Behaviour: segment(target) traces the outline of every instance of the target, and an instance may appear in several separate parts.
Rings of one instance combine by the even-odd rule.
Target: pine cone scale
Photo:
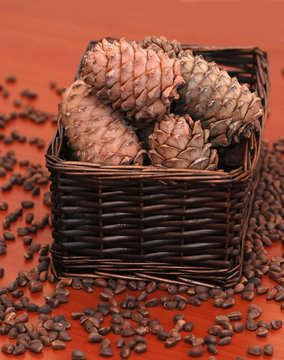
[[[122,104],[127,103],[128,100],[132,98],[134,99],[134,101],[135,103],[135,100],[133,94],[133,83],[130,81],[128,81],[119,87],[118,83],[115,84],[117,90],[116,95],[117,93],[117,97],[121,97]],[[132,103],[133,101],[133,100],[131,101]]]
[[[141,76],[135,80],[134,85],[134,96],[136,100],[136,105],[138,106],[140,105],[139,109],[141,109],[141,104],[139,104],[139,98],[142,94],[143,97],[143,92],[147,97],[146,85],[147,87],[147,77],[142,75],[143,76]]]
[[[193,147],[197,147],[202,148],[204,143],[203,141],[203,137],[204,135],[202,134],[198,134],[194,136],[190,141],[188,145],[188,146]]]
[[[196,160],[201,156],[201,149],[192,147],[188,147],[187,149],[181,152],[179,156],[181,159],[188,160],[189,163],[193,163]]]
[[[230,145],[230,142],[229,142],[226,134],[222,134],[216,137],[211,139],[211,143],[213,147],[217,147],[221,146],[222,147],[226,147]]]
[[[147,55],[145,51],[145,50],[138,46],[136,46],[134,47],[135,51],[134,66],[133,75],[135,79],[139,79],[141,76],[145,76],[147,69],[146,71],[147,59]]]
[[[170,168],[175,168],[184,169],[188,168],[189,164],[189,161],[182,159],[178,159],[172,158],[174,159],[164,161],[163,164],[165,167]]]
[[[209,159],[207,158],[200,158],[196,160],[191,164],[191,169],[200,170],[205,169],[207,168],[209,163]]]
[[[151,105],[156,101],[159,99],[160,94],[160,90],[159,85],[158,85],[147,92],[147,105]]]

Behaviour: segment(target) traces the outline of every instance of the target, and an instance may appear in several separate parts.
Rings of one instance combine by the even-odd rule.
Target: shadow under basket
[[[89,163],[68,160],[68,146],[61,123],[46,152],[46,162],[50,174],[54,221],[52,253],[53,266],[56,277],[97,277],[163,281],[182,285],[201,284],[211,286],[230,287],[237,283],[241,275],[245,238],[255,189],[260,175],[262,133],[267,115],[269,86],[269,64],[267,54],[256,47],[231,48],[184,44],[183,48],[192,49],[195,55],[202,55],[207,61],[214,61],[242,83],[248,83],[251,90],[256,92],[261,99],[264,112],[260,120],[261,132],[246,142],[243,165],[231,171],[216,171],[155,168],[151,166],[101,166]],[[94,46],[96,42],[89,42],[86,51]],[[80,75],[80,64],[75,80]]]

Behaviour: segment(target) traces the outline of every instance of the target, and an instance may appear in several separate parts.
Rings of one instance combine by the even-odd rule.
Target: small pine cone
[[[177,105],[176,110],[182,114],[187,113],[195,120],[200,119],[202,122],[202,127],[206,129],[210,129],[210,140],[213,147],[226,147],[233,143],[237,143],[244,138],[250,138],[253,131],[260,131],[259,117],[262,115],[261,100],[255,93],[251,93],[247,85],[241,85],[235,77],[231,78],[225,70],[220,70],[214,61],[209,63],[200,56],[194,57],[184,53],[179,56],[182,61],[182,74],[187,84],[180,92],[181,96],[181,100]]]
[[[98,98],[103,99],[107,104],[111,104],[114,109],[120,109],[127,114],[128,119],[143,120],[150,121],[161,118],[167,113],[173,100],[178,98],[177,88],[184,83],[181,73],[181,61],[177,59],[170,59],[162,50],[158,54],[151,48],[144,49],[134,42],[130,43],[124,39],[111,43],[104,39],[85,55],[82,68],[82,77],[85,82],[93,87],[97,92]]]
[[[69,144],[73,151],[73,156],[80,161],[90,162],[102,165],[122,165],[135,164],[142,165],[145,151],[141,149],[138,139],[133,129],[127,125],[120,113],[109,106],[102,104],[100,100],[96,97],[92,88],[81,80],[77,80],[68,88],[64,91],[62,103],[59,105],[60,118],[65,130]]]
[[[162,36],[158,38],[154,36],[146,36],[143,41],[143,48],[147,48],[151,46],[153,50],[157,53],[161,50],[167,53],[168,57],[171,58],[176,58],[183,50],[180,43],[176,40],[170,41],[165,38],[167,37]]]
[[[211,144],[208,142],[209,130],[203,130],[199,121],[193,122],[189,115],[185,115],[184,117],[173,114],[168,114],[161,122],[156,122],[153,134],[149,136],[149,143],[151,150],[148,151],[148,155],[153,165],[163,166],[171,168],[176,168],[205,170],[216,170],[218,162],[217,149],[211,149]]]

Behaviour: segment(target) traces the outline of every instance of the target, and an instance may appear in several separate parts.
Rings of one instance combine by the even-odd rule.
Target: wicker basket
[[[54,270],[58,277],[109,277],[139,280],[152,280],[172,282],[178,284],[205,284],[211,286],[229,287],[235,284],[241,276],[244,242],[255,188],[258,181],[261,158],[260,154],[262,134],[254,141],[253,146],[247,142],[243,166],[229,172],[174,169],[161,169],[150,166],[99,166],[88,163],[68,161],[67,152],[67,144],[63,129],[60,124],[48,148],[46,155],[46,161],[50,174],[54,221],[52,255]],[[184,44],[183,48],[189,48],[209,61],[214,61],[242,83],[248,83],[251,90],[256,91],[261,98],[264,112],[260,122],[263,130],[267,114],[269,86],[269,64],[267,54],[256,47],[231,48]],[[86,51],[94,46],[95,42],[89,42]],[[81,65],[74,79],[79,77]]]

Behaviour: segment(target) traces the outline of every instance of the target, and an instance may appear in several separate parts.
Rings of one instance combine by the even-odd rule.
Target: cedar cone
[[[177,59],[170,59],[165,53],[161,51],[157,54],[151,47],[144,49],[134,42],[130,43],[123,39],[118,42],[114,40],[113,44],[104,39],[85,55],[82,68],[82,77],[85,82],[93,87],[97,92],[98,98],[103,99],[107,104],[111,104],[114,109],[120,109],[127,114],[128,119],[145,120],[149,122],[163,117],[168,111],[172,101],[179,97],[177,89],[184,81],[181,75],[181,61]]]
[[[250,138],[252,131],[260,131],[259,117],[263,114],[261,107],[261,100],[255,93],[251,93],[247,84],[241,85],[235,77],[231,78],[225,70],[220,70],[214,61],[209,63],[200,56],[193,57],[189,54],[182,53],[179,57],[182,61],[182,74],[187,84],[180,92],[181,96],[181,100],[177,105],[176,110],[181,113],[188,113],[195,120],[201,120],[203,128],[210,129],[210,139],[213,147],[226,147],[233,143],[237,143],[243,138]]]
[[[64,127],[70,145],[73,151],[73,156],[80,161],[90,162],[102,165],[120,165],[135,164],[142,165],[145,151],[141,149],[138,139],[133,129],[127,125],[120,113],[109,106],[104,105],[95,95],[94,90],[82,80],[78,80],[63,92],[63,100],[59,107],[61,121]]]
[[[194,122],[187,113],[184,117],[173,114],[168,114],[161,122],[156,122],[153,134],[149,136],[149,143],[151,150],[148,151],[149,158],[151,159],[153,165],[163,166],[173,168],[182,168],[204,170],[217,170],[218,159],[217,150],[211,148],[211,144],[208,142],[209,130],[203,130],[199,121]]]

